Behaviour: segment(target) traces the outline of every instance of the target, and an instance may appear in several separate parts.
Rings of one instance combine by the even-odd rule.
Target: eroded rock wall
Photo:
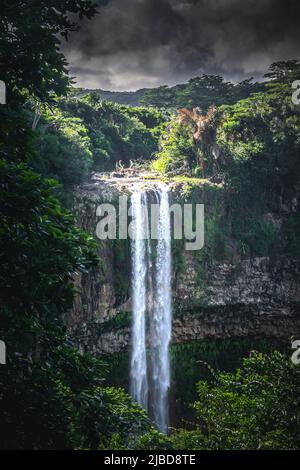
[[[174,314],[172,343],[182,343],[197,340],[235,337],[272,338],[287,341],[292,337],[300,337],[300,261],[280,256],[275,259],[267,257],[254,257],[250,259],[240,259],[234,256],[224,260],[210,262],[203,270],[203,261],[197,252],[182,252],[181,270],[174,270],[173,281],[173,300]],[[67,317],[68,327],[82,348],[96,354],[110,354],[126,350],[130,347],[130,315],[131,309],[130,276],[130,252],[120,262],[110,242],[98,241],[100,262],[100,267],[89,273],[74,276],[74,280],[78,293],[73,310]],[[115,201],[124,189],[104,182],[95,182],[78,189],[76,211],[79,225],[94,235],[96,228],[96,208],[99,203]],[[120,294],[120,265],[123,278]]]

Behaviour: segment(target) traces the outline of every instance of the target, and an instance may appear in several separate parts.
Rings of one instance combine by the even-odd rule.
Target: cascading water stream
[[[131,201],[132,203],[133,229],[132,252],[132,275],[133,309],[132,342],[131,373],[131,394],[136,401],[147,410],[148,406],[148,385],[147,370],[146,347],[146,290],[147,268],[147,253],[145,241],[145,226],[144,207],[143,200],[146,196],[137,190],[132,195]]]
[[[171,300],[171,245],[169,199],[167,187],[162,186],[156,195],[159,206],[157,225],[156,261],[152,264],[152,253],[148,215],[147,192],[142,192],[137,188],[132,195],[133,234],[132,247],[132,274],[133,308],[132,349],[131,370],[131,391],[133,398],[147,410],[149,410],[157,427],[163,432],[167,432],[168,426],[168,395],[170,384],[169,346],[171,338],[172,317]],[[149,322],[150,334],[150,367],[147,363],[146,342],[146,326]],[[150,384],[151,391],[149,390],[148,375]],[[148,314],[148,322],[145,318]]]
[[[170,373],[169,346],[171,339],[172,320],[171,301],[171,244],[170,223],[169,200],[168,192],[166,187],[162,187],[159,194],[160,198],[160,204],[158,226],[158,234],[157,251],[155,267],[155,299],[152,320],[153,325],[152,330],[152,369],[151,367],[153,390],[153,406],[154,420],[159,429],[163,432],[167,432],[168,424],[168,394],[170,386]]]

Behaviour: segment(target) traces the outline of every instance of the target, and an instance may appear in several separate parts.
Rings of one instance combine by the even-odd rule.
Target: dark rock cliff
[[[285,341],[300,335],[300,261],[282,255],[274,257],[262,256],[245,259],[232,255],[205,264],[197,252],[182,250],[180,254],[180,268],[177,267],[177,259],[174,260],[173,287],[173,343],[183,343],[191,341],[207,339],[223,339],[233,337],[250,337],[256,339],[277,339]],[[101,263],[99,268],[89,273],[75,276],[74,282],[78,292],[73,310],[68,315],[66,320],[70,330],[82,348],[96,354],[110,354],[126,350],[130,345],[130,317],[131,309],[130,276],[130,250],[127,240],[117,243],[98,241]],[[119,195],[129,190],[125,182],[103,181],[92,182],[79,188],[76,193],[76,212],[79,225],[94,235],[96,228],[96,209],[99,203],[116,201]],[[175,200],[186,199],[182,186],[175,185],[171,190]],[[212,206],[214,202],[206,198],[206,204]]]

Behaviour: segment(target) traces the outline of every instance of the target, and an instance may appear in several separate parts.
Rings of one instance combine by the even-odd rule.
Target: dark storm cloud
[[[80,32],[71,36],[68,44],[62,47],[69,61],[72,75],[76,75],[78,85],[90,88],[100,88],[126,90],[163,84],[173,84],[184,81],[200,73],[218,73],[235,80],[251,76],[260,77],[271,62],[299,57],[300,35],[298,22],[300,11],[300,2],[295,0],[111,0],[104,7],[99,8],[99,14],[91,21],[85,21]]]

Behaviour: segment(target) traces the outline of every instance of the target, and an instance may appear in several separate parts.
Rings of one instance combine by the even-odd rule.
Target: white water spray
[[[146,347],[146,290],[147,268],[147,253],[145,241],[144,208],[143,200],[145,196],[140,191],[135,191],[132,196],[133,235],[132,246],[132,280],[133,302],[132,348],[131,367],[131,394],[136,401],[147,410],[148,406],[148,385],[147,370]]]
[[[171,245],[169,199],[167,188],[163,185],[156,196],[160,205],[157,230],[158,238],[156,249],[156,259],[153,265],[151,259],[152,255],[150,237],[147,203],[147,194],[138,190],[132,194],[132,209],[134,238],[132,242],[132,264],[133,314],[132,347],[131,374],[131,391],[133,398],[147,410],[149,410],[157,427],[163,432],[167,432],[168,426],[168,395],[170,384],[169,346],[171,338],[172,319],[171,300]],[[146,314],[148,316],[151,337],[149,342],[151,362],[149,368],[147,368],[146,341]],[[147,369],[149,370],[151,390],[149,394],[148,375]]]
[[[163,432],[167,432],[168,424],[168,394],[170,386],[170,373],[169,346],[171,339],[172,320],[171,301],[171,244],[170,223],[169,200],[167,189],[163,186],[160,192],[160,204],[158,228],[158,233],[157,252],[155,270],[155,300],[152,321],[153,325],[152,329],[152,371],[153,397],[153,406],[154,420],[159,429]]]

